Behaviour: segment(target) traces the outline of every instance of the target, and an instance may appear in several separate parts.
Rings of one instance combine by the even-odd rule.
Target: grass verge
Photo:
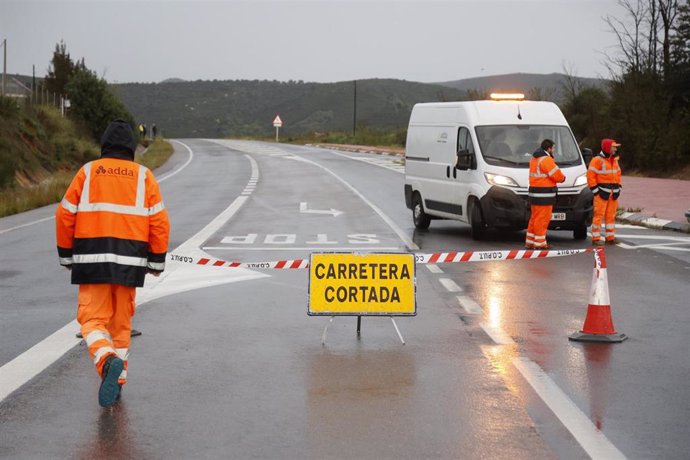
[[[67,170],[53,173],[38,183],[23,187],[17,186],[3,190],[0,196],[0,217],[11,215],[59,202],[62,198],[74,175],[77,170]],[[135,161],[153,170],[165,163],[173,153],[173,149],[170,143],[161,139],[149,144],[148,149],[145,154],[136,156]]]
[[[170,143],[162,139],[157,139],[148,144],[148,147],[144,154],[139,154],[135,156],[135,161],[145,166],[151,170],[154,170],[164,164],[169,159],[173,152],[173,148]]]

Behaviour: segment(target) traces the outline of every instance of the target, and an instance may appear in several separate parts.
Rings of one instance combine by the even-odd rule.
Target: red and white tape
[[[534,259],[570,256],[594,251],[591,249],[573,249],[571,250],[520,250],[498,251],[476,251],[433,253],[427,254],[414,254],[416,263],[422,264],[458,263],[509,260]],[[309,267],[309,259],[284,260],[261,262],[235,262],[206,258],[198,258],[176,254],[169,255],[171,261],[205,266],[232,268],[267,269],[304,269]]]

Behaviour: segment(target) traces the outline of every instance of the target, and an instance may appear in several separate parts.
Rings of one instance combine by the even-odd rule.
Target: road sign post
[[[276,116],[273,121],[273,125],[276,129],[276,142],[279,142],[279,130],[282,125],[282,121],[279,115],[276,115]]]

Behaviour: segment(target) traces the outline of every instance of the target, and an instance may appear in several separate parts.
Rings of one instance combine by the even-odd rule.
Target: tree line
[[[74,61],[67,51],[65,42],[61,41],[55,48],[48,73],[45,79],[45,85],[48,90],[69,99],[71,107],[69,113],[72,118],[76,120],[86,128],[94,140],[98,141],[110,121],[117,119],[121,119],[128,122],[134,127],[134,118],[122,102],[111,90],[107,82],[93,71],[87,68],[84,59]]]
[[[616,50],[605,57],[612,77],[609,90],[579,85],[576,79],[569,79],[565,85],[566,101],[562,108],[576,136],[581,142],[582,147],[597,147],[602,138],[612,137],[623,144],[621,160],[625,168],[656,174],[671,173],[690,163],[690,7],[687,0],[618,0],[624,14],[619,17],[605,17],[605,21],[617,40]]]

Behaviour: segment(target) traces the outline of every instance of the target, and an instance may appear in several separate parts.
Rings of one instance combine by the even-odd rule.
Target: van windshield
[[[555,143],[554,159],[559,166],[567,166],[578,165],[582,162],[580,152],[570,131],[566,126],[529,125],[496,125],[494,126],[476,126],[476,133],[482,156],[487,163],[492,165],[512,167],[528,167],[534,151],[540,148],[541,142],[545,139],[552,139]]]

